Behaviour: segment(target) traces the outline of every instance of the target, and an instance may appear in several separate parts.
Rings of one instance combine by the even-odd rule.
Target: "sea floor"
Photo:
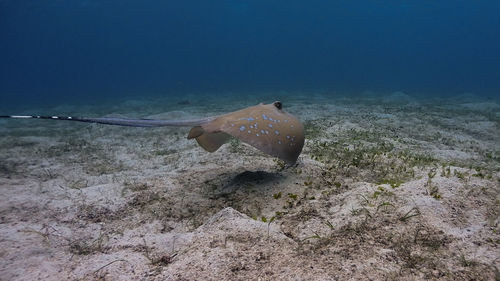
[[[184,119],[221,114],[259,103],[281,99],[284,109],[300,118],[306,127],[306,143],[297,165],[289,167],[245,144],[233,140],[214,153],[208,153],[186,137],[189,128],[135,128],[43,120],[1,120],[0,128],[0,280],[425,280],[500,280],[500,101],[469,96],[451,98],[415,99],[402,93],[394,93],[383,97],[367,94],[356,97],[329,97],[321,94],[293,95],[280,93],[236,98],[187,96],[182,99],[154,99],[99,105],[63,106],[39,109],[38,114],[145,117],[171,119]]]

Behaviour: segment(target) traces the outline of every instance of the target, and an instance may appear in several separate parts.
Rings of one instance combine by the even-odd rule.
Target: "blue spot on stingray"
[[[281,140],[278,140],[278,144],[282,144]]]
[[[270,121],[274,121],[273,120],[270,116],[269,119]]]
[[[259,136],[258,132],[256,135],[257,136]]]
[[[289,139],[290,139],[290,136],[287,135],[286,138]]]
[[[264,134],[266,132],[263,130],[261,130],[261,133]]]
[[[272,128],[274,126],[272,124],[268,124],[268,126]]]
[[[244,131],[245,130],[245,126],[241,126],[240,129],[240,131]]]
[[[279,135],[279,131],[277,130],[275,130],[275,134],[278,135]]]
[[[248,131],[249,135],[251,132],[249,129]]]
[[[266,120],[269,118],[264,114],[262,114],[263,119]]]
[[[255,119],[251,117],[247,118],[248,121],[254,121]]]

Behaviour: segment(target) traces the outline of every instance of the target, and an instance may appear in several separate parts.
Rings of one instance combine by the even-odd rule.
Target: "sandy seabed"
[[[306,144],[297,164],[291,168],[245,144],[233,140],[214,153],[208,153],[186,138],[189,128],[134,128],[35,120],[0,120],[0,280],[425,280],[500,280],[500,258],[500,104],[498,100],[482,99],[469,95],[453,98],[419,100],[401,93],[379,97],[368,94],[356,98],[331,97],[315,94],[305,96],[280,94],[285,110],[299,117],[306,127]],[[112,106],[62,106],[44,109],[52,114],[103,115],[176,119],[198,118],[232,111],[264,101],[272,103],[274,94],[232,100],[190,96],[183,100],[126,101]]]

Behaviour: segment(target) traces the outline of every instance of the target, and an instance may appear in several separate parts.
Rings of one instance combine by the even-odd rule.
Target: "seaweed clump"
[[[331,141],[322,141],[316,140],[311,143],[309,152],[312,159],[324,164],[324,169],[333,176],[349,177],[357,181],[361,181],[370,182],[378,184],[388,184],[394,188],[398,187],[403,183],[408,180],[415,177],[416,169],[432,165],[438,161],[429,155],[414,153],[407,150],[397,150],[390,141],[380,140],[374,143],[364,141],[363,139],[350,140],[345,142]]]

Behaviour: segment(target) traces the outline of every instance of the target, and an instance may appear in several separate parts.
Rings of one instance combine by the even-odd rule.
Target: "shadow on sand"
[[[236,174],[226,174],[218,175],[216,180],[212,181],[212,183],[217,182],[217,187],[212,194],[212,199],[215,199],[219,197],[225,197],[233,195],[239,190],[244,191],[248,191],[252,190],[257,191],[270,184],[283,178],[283,175],[279,172],[253,171],[246,171]]]

